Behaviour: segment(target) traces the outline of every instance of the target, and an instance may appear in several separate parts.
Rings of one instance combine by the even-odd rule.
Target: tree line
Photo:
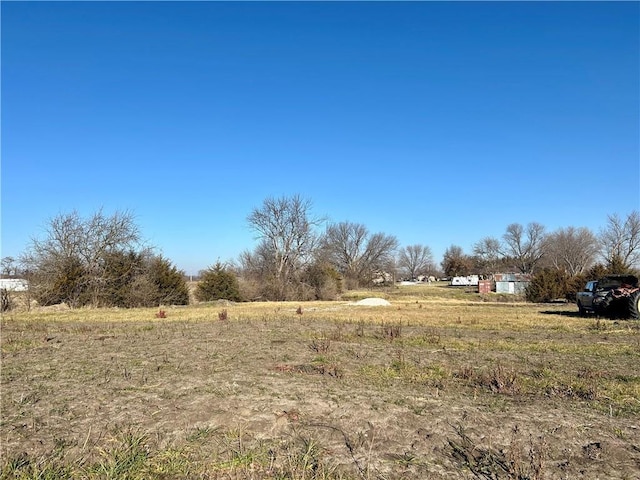
[[[547,234],[543,225],[533,222],[525,226],[515,223],[508,225],[501,238],[485,237],[473,245],[473,254],[466,255],[460,246],[453,245],[448,247],[443,256],[442,267],[447,276],[476,274],[485,275],[498,272],[516,272],[531,275],[532,279],[527,291],[527,298],[532,301],[548,301],[560,298],[574,300],[576,292],[582,288],[589,279],[596,279],[607,274],[637,273],[640,265],[640,212],[633,211],[625,217],[615,214],[608,215],[606,225],[597,234],[584,227],[563,227]]]
[[[606,272],[625,273],[633,271],[640,263],[640,214],[635,210],[625,217],[614,214],[608,216],[606,225],[596,234],[586,228],[566,227],[548,233],[540,223],[509,224],[501,238],[485,237],[473,245],[472,254],[467,254],[457,244],[448,247],[439,266],[435,262],[430,248],[422,243],[401,247],[396,236],[380,232],[370,232],[365,225],[348,221],[330,222],[314,214],[312,202],[299,195],[267,198],[247,216],[247,224],[256,235],[257,244],[253,249],[242,252],[237,260],[226,264],[217,263],[203,271],[195,295],[198,300],[293,300],[334,299],[345,290],[398,280],[444,275],[448,277],[461,275],[517,272],[530,274],[535,278],[543,276],[543,285],[558,287],[551,295],[566,296],[584,276]],[[76,212],[58,215],[49,221],[43,237],[34,239],[19,259],[2,258],[2,274],[20,274],[30,280],[30,293],[42,306],[65,302],[74,307],[89,305],[131,307],[189,303],[189,291],[185,276],[171,262],[144,244],[131,212],[117,212],[110,216],[99,211],[85,219]]]
[[[606,226],[597,234],[584,227],[564,227],[552,232],[547,233],[543,225],[533,222],[525,226],[517,223],[510,224],[501,238],[485,237],[473,245],[473,254],[466,255],[460,246],[452,245],[445,251],[442,263],[443,270],[447,276],[491,273],[500,270],[512,271],[527,274],[533,274],[544,268],[551,268],[564,271],[571,276],[583,274],[598,263],[607,269],[624,273],[637,269],[640,263],[640,212],[634,211],[624,218],[617,214],[608,215]]]

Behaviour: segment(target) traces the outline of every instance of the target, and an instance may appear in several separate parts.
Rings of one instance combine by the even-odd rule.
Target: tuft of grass
[[[2,465],[0,473],[0,480],[18,479],[19,480],[60,480],[76,478],[74,466],[62,463],[54,454],[45,455],[37,458],[33,458],[24,452],[12,458],[8,458]]]
[[[402,331],[402,323],[392,324],[386,324],[383,322],[381,326],[381,332],[382,338],[392,341],[401,337]]]
[[[545,476],[545,462],[548,456],[548,447],[544,436],[534,439],[531,435],[526,443],[517,425],[513,427],[510,444],[500,449],[489,446],[485,446],[476,441],[468,434],[461,423],[453,427],[458,437],[447,440],[451,455],[462,467],[471,471],[476,478],[496,479],[505,478],[516,480],[542,480]]]
[[[331,342],[328,338],[320,337],[322,338],[313,339],[309,345],[308,344],[309,349],[316,353],[325,354],[330,350],[331,346]]]
[[[461,367],[455,372],[454,377],[465,380],[469,386],[482,388],[493,393],[513,395],[520,393],[520,375],[515,369],[506,367],[499,363],[489,368],[477,368],[467,365]]]
[[[112,440],[112,446],[101,451],[101,458],[89,471],[111,479],[127,479],[138,478],[141,471],[150,457],[150,451],[147,443],[148,439],[147,435],[139,431],[131,429],[119,433],[117,437]]]
[[[201,442],[205,441],[211,437],[215,433],[216,429],[208,426],[203,427],[199,427],[193,430],[186,438],[187,442]]]

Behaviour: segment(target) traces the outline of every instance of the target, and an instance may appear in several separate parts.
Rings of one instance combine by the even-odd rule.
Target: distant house
[[[14,278],[6,279],[0,279],[0,289],[10,291],[20,292],[21,291],[27,291],[29,286],[27,280]]]

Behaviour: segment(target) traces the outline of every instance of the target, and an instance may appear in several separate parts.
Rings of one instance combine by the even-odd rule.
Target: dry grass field
[[[355,293],[337,302],[228,304],[223,302],[178,308],[165,307],[166,318],[157,318],[158,309],[44,310],[8,313],[2,317],[1,424],[1,478],[172,479],[468,479],[640,479],[640,323],[580,318],[574,305],[539,305],[504,301],[442,286],[421,286]],[[366,296],[384,297],[392,303],[386,307],[362,307],[350,303]]]

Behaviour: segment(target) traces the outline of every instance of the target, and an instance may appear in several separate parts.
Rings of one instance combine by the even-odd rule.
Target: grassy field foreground
[[[389,479],[393,478],[640,479],[640,323],[580,318],[573,305],[541,305],[487,301],[493,299],[442,287],[425,286],[357,293],[341,302],[228,304],[224,303],[165,309],[167,318],[156,318],[157,310],[40,310],[7,314],[2,318],[1,423],[1,478],[194,478],[308,478]],[[350,303],[365,296],[383,296],[393,305],[385,307],[361,307]]]

